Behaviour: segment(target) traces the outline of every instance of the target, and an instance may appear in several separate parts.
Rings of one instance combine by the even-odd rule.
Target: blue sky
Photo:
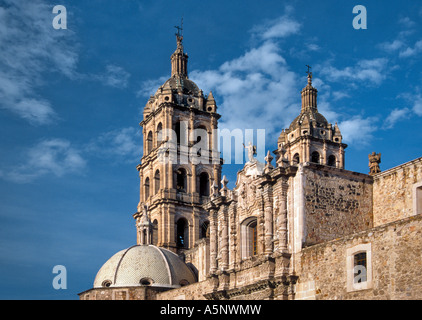
[[[109,256],[136,243],[135,225],[132,216],[139,200],[139,183],[136,168],[142,153],[142,135],[138,125],[147,99],[170,75],[170,56],[176,46],[174,26],[184,19],[184,45],[189,57],[189,76],[206,93],[212,90],[221,114],[220,128],[266,129],[266,150],[274,150],[279,134],[300,112],[300,91],[306,84],[306,64],[311,65],[318,94],[319,111],[332,123],[337,122],[346,144],[346,170],[368,173],[368,154],[374,151],[382,153],[381,170],[387,169],[422,156],[422,78],[421,65],[422,43],[422,4],[416,1],[204,1],[65,1],[55,2],[39,0],[23,1],[0,0],[0,284],[0,299],[78,299],[76,294],[91,287],[96,273]],[[52,7],[61,4],[67,8],[67,30],[52,28]],[[363,4],[367,10],[367,30],[355,30],[352,25],[354,5]],[[65,265],[67,272],[67,290],[55,290],[52,285],[54,265]],[[239,165],[229,164],[222,169],[233,187]]]

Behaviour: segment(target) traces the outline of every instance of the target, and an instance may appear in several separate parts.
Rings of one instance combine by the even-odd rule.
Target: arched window
[[[175,132],[177,141],[177,145],[180,145],[181,139],[181,127],[180,122],[177,122],[175,126]]]
[[[181,168],[179,168],[176,172],[176,187],[177,191],[183,192],[187,192],[187,174],[185,169]]]
[[[318,163],[319,165],[320,161],[320,154],[316,151],[314,151],[311,155],[311,162],[316,163]]]
[[[150,180],[148,176],[145,180],[144,186],[145,196],[145,200],[149,198],[150,194]]]
[[[298,153],[296,153],[293,157],[293,165],[296,165],[300,163],[300,157]]]
[[[159,192],[160,188],[160,172],[161,171],[157,170],[154,177],[154,191],[156,195]]]
[[[157,127],[157,143],[158,147],[159,145],[162,140],[162,134],[163,136],[162,129],[162,123],[160,122]]]
[[[153,145],[153,134],[151,130],[148,134],[147,139],[147,154],[148,154],[152,151]]]
[[[153,245],[157,245],[158,243],[158,221],[155,219],[152,224],[152,243]]]
[[[209,177],[208,173],[204,172],[202,172],[199,177],[199,190],[200,196],[209,196],[210,194],[210,184]]]
[[[241,241],[242,245],[241,250],[242,258],[245,258],[259,254],[258,253],[258,249],[257,226],[257,217],[250,217],[242,222],[241,227]]]
[[[336,165],[336,157],[334,155],[330,155],[328,158],[328,160],[327,165],[330,166],[335,167]]]
[[[176,224],[176,244],[178,248],[188,248],[189,236],[188,221],[184,218],[179,218]]]
[[[206,222],[203,222],[200,228],[201,228],[200,231],[200,239],[205,238],[207,238],[209,235],[209,221],[204,221]]]

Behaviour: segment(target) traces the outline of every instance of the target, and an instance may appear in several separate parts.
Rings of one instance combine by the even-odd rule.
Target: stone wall
[[[313,164],[307,164],[304,168],[303,196],[305,217],[305,245],[310,245],[335,239],[350,234],[364,230],[372,227],[372,179],[369,175]]]
[[[381,226],[350,236],[305,248],[300,253],[295,255],[295,270],[299,278],[296,288],[296,299],[339,299],[343,300],[352,299],[392,299],[396,300],[417,299],[422,299],[422,275],[421,271],[422,263],[422,244],[420,240],[422,235],[422,215],[417,215],[392,223]],[[370,248],[368,259],[368,277],[369,285],[366,289],[358,290],[350,289],[348,285],[348,254],[352,249],[364,246]]]
[[[195,273],[197,277],[197,281],[204,281],[209,273],[210,261],[210,251],[209,238],[203,238],[196,242],[195,247],[191,249],[184,251],[185,262]]]
[[[380,173],[374,176],[373,194],[373,200],[374,226],[380,225],[405,218],[421,212],[417,212],[416,207],[416,186],[422,186],[422,158],[417,159]]]
[[[180,288],[167,291],[156,294],[155,300],[206,300],[204,294],[212,290],[211,288],[212,284],[210,280],[204,280],[206,281],[199,282],[185,286]]]

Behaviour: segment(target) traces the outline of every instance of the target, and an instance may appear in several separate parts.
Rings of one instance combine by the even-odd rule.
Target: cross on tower
[[[181,26],[173,26],[177,29],[177,33],[175,34],[179,40],[180,37],[181,38],[183,38],[183,17],[181,20]]]
[[[311,67],[308,65],[305,66],[308,68],[308,69],[306,73],[309,75],[313,73],[310,72]]]

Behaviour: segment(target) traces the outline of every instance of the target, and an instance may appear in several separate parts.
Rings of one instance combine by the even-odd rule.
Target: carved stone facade
[[[312,85],[312,74],[308,73],[308,83],[301,93],[302,107],[299,116],[279,135],[275,162],[269,151],[264,165],[254,158],[253,146],[249,146],[249,160],[238,173],[235,187],[231,190],[227,188],[227,179],[221,176],[221,162],[216,148],[215,131],[219,117],[215,101],[211,93],[206,97],[187,76],[187,55],[183,52],[182,39],[179,34],[176,51],[172,56],[172,76],[148,101],[141,124],[144,135],[144,154],[138,167],[140,179],[140,201],[134,217],[137,225],[137,244],[163,247],[177,253],[196,275],[197,282],[186,285],[159,287],[141,285],[134,288],[114,287],[94,288],[80,294],[80,299],[215,299],[219,300],[262,299],[286,300],[293,299],[393,299],[422,298],[422,247],[422,158],[383,172],[371,169],[371,175],[345,170],[345,146],[338,126],[329,124],[317,108],[317,91]],[[200,139],[192,135],[193,129],[203,128],[206,134]],[[197,161],[199,156],[206,157],[209,161]],[[204,142],[201,148],[190,148]],[[174,131],[165,134],[166,128]]]

